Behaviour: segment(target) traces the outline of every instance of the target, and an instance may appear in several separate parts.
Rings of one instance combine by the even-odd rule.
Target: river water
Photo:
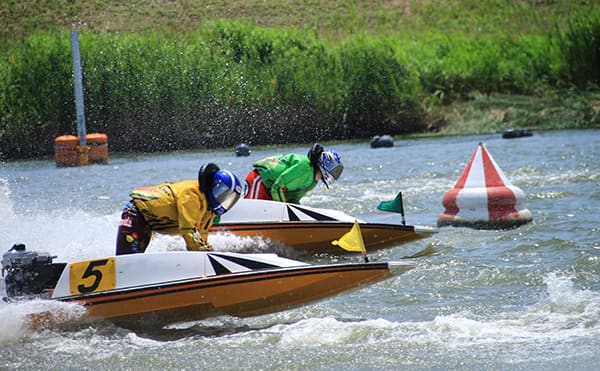
[[[368,142],[338,143],[326,145],[341,153],[346,167],[341,179],[330,189],[320,186],[302,201],[307,205],[341,210],[367,220],[400,223],[400,215],[375,210],[380,201],[393,199],[399,190],[403,192],[407,224],[435,227],[445,191],[451,189],[481,140],[510,181],[527,195],[523,206],[533,213],[532,223],[507,231],[446,227],[427,239],[370,252],[370,261],[397,260],[422,252],[424,256],[414,258],[415,270],[366,288],[297,309],[246,319],[224,316],[196,322],[179,324],[152,331],[133,331],[103,322],[72,328],[29,330],[24,325],[23,316],[44,306],[75,317],[81,308],[41,302],[0,303],[0,369],[208,369],[212,370],[263,369],[514,369],[598,369],[600,359],[600,130],[539,132],[528,138],[504,139],[496,135],[397,140],[393,148],[370,149]],[[254,149],[250,157],[235,157],[233,151],[193,152],[110,156],[108,165],[56,169],[54,161],[28,161],[0,164],[0,248],[5,252],[15,243],[25,243],[30,250],[49,251],[61,262],[113,255],[119,213],[130,190],[138,186],[194,178],[199,165],[210,160],[244,177],[254,160],[270,154],[288,152],[306,153],[308,145]],[[229,236],[213,236],[211,241],[217,250],[233,250],[251,247],[268,251],[268,243]],[[294,257],[313,263],[361,261],[360,255],[299,255]],[[148,250],[184,250],[182,242],[175,237],[157,237]]]

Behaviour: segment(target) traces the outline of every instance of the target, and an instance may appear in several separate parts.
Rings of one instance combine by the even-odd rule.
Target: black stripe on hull
[[[235,256],[225,255],[210,253],[208,255],[211,261],[211,263],[214,262],[220,265],[211,257],[216,256],[222,259],[227,260],[250,269],[256,270],[257,269],[263,269],[278,268],[279,266],[271,264],[243,258]],[[228,270],[223,273],[233,273]]]
[[[292,206],[291,205],[287,205],[288,216],[291,221],[300,221],[300,218],[295,214],[293,210],[296,209],[309,216],[317,221],[337,221],[337,219],[321,214],[317,212],[305,209],[300,207],[296,205]]]
[[[221,231],[242,231],[246,230],[250,231],[257,230],[282,229],[292,228],[296,229],[325,229],[352,228],[353,223],[344,223],[336,222],[332,223],[320,222],[301,222],[273,223],[267,223],[263,224],[259,223],[246,224],[232,223],[230,224],[224,223],[211,227],[210,232]],[[415,231],[413,226],[381,224],[370,224],[359,224],[362,231],[373,229],[384,230],[394,230],[411,232]]]

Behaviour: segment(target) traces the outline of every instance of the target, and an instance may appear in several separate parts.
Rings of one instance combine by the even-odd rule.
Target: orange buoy
[[[80,163],[80,158],[78,149],[79,145],[79,139],[77,136],[69,135],[64,135],[55,138],[54,148],[55,150],[55,161],[57,167],[78,166]]]
[[[89,148],[89,152],[88,157],[90,163],[95,164],[108,164],[108,150],[107,135],[102,133],[91,133],[86,135],[86,141]]]

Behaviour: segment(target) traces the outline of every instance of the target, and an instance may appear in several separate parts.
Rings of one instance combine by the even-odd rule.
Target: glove
[[[195,231],[185,236],[186,244],[186,249],[189,251],[213,251],[212,245],[203,239],[199,231]]]
[[[203,243],[199,245],[197,250],[192,250],[195,251],[214,251],[214,250],[211,244],[207,242],[203,242]]]

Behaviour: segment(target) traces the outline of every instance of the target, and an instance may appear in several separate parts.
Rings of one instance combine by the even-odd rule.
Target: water
[[[24,314],[50,306],[57,315],[78,317],[81,307],[36,301],[18,304],[0,303],[0,369],[331,369],[581,369],[596,369],[600,363],[600,170],[600,130],[539,132],[532,137],[507,140],[497,135],[423,139],[397,141],[394,148],[370,149],[368,143],[345,143],[329,146],[342,154],[346,167],[342,178],[329,190],[319,186],[303,201],[306,205],[339,209],[368,220],[399,222],[399,215],[375,211],[376,204],[403,192],[408,224],[434,226],[442,208],[441,198],[454,184],[481,140],[508,178],[526,194],[525,206],[533,213],[533,222],[509,231],[481,231],[464,228],[444,228],[428,239],[369,253],[371,260],[398,260],[426,249],[430,254],[415,259],[416,268],[402,276],[344,295],[287,312],[245,319],[226,316],[149,331],[133,331],[102,322],[73,328],[32,331],[23,326]],[[309,146],[289,146],[255,151],[248,157],[235,157],[232,151],[126,156],[110,155],[110,165],[57,169],[52,161],[26,161],[0,165],[0,248],[5,249],[20,241],[33,250],[50,251],[61,262],[112,255],[120,210],[132,187],[195,177],[198,165],[209,160],[244,176],[254,160],[277,152],[306,152]],[[264,250],[269,246],[259,241],[220,236],[212,241],[217,250],[237,250],[251,243]],[[300,258],[315,263],[360,261],[360,255],[304,255]],[[184,250],[183,242],[173,237],[160,237],[151,242],[150,250]]]

